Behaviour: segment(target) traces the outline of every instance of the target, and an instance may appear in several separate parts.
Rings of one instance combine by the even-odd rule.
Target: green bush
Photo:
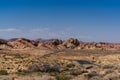
[[[29,71],[32,72],[40,72],[53,73],[54,72],[55,73],[59,73],[60,72],[60,68],[62,68],[58,65],[45,64],[43,65],[37,64],[33,64],[33,65],[29,67]]]
[[[16,73],[16,74],[21,75],[25,75],[29,73],[28,71],[19,69]]]
[[[70,80],[72,78],[70,76],[64,75],[57,75],[56,78],[56,80]]]
[[[5,70],[0,70],[0,75],[8,75],[8,72]]]
[[[23,57],[19,54],[14,54],[14,58],[21,58]]]

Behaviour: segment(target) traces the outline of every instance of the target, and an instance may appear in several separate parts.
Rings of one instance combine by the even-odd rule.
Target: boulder
[[[67,48],[74,48],[78,46],[79,44],[79,40],[77,39],[71,38],[67,40],[62,44]]]
[[[49,44],[56,46],[62,44],[62,40],[56,39],[51,39],[53,40],[49,41]]]

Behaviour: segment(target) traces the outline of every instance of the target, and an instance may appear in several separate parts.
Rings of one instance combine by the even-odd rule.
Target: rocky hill
[[[86,49],[94,49],[109,50],[120,50],[120,43],[112,43],[98,42],[100,43],[92,42],[84,42],[80,41],[77,39],[71,38],[65,41],[63,41],[59,39],[41,40],[43,39],[35,40],[31,40],[23,38],[17,38],[8,40],[0,39],[0,49],[30,49],[34,48],[45,49],[59,49],[57,50],[64,49],[73,49],[77,50]]]

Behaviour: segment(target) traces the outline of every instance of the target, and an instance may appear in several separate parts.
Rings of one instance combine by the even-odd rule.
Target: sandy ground
[[[0,52],[5,52],[17,54],[23,55],[21,54],[30,54],[30,56],[35,57],[33,56],[38,57],[35,59],[39,59],[38,62],[41,67],[41,64],[47,63],[53,66],[54,65],[60,65],[61,72],[53,75],[52,73],[56,73],[57,72],[53,72],[51,73],[47,72],[45,73],[47,74],[43,74],[44,72],[39,75],[34,74],[22,75],[22,76],[14,74],[5,75],[1,75],[0,78],[0,80],[120,80],[120,51],[111,51],[93,50],[68,50],[70,49],[64,50],[47,50],[33,49],[30,49],[26,50],[1,50]],[[56,78],[57,76],[62,74],[69,75],[73,76],[69,79],[70,78],[66,78],[64,79],[65,76],[62,76],[64,77],[60,79]]]

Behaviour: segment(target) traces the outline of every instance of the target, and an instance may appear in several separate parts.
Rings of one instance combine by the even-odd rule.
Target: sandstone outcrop
[[[11,46],[7,44],[7,40],[1,39],[0,40],[0,49],[12,49],[12,47]]]
[[[8,41],[7,44],[11,46],[15,49],[20,49],[33,48],[35,47],[35,43],[31,40],[23,38],[18,38],[17,40],[13,41]]]
[[[8,40],[0,39],[0,49],[29,49],[33,48],[46,49],[54,49],[52,50],[57,49],[73,49],[77,50],[84,49],[93,49],[108,50],[120,50],[120,43],[113,43],[97,42],[83,42],[78,40],[78,39],[71,38],[67,39],[69,40],[63,41],[59,39],[41,40],[43,39],[35,40],[31,40],[23,38],[16,38]]]
[[[77,39],[71,38],[67,40],[62,44],[67,48],[71,48],[72,49],[78,46],[79,45],[79,41]]]
[[[42,48],[49,49],[57,49],[58,46],[63,43],[63,41],[58,39],[50,39],[52,40],[44,41],[40,41],[38,44],[38,48],[44,49]]]

